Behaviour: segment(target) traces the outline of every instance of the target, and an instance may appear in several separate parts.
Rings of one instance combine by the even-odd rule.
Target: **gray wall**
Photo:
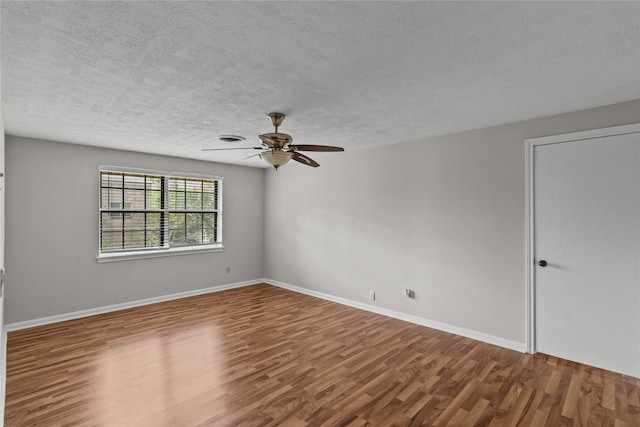
[[[7,286],[6,291],[6,323],[16,322],[214,286],[263,278],[263,253],[264,170],[252,168],[44,141],[6,136],[6,247]],[[219,252],[114,262],[98,264],[96,260],[98,245],[98,164],[112,165],[206,174],[223,176],[223,236],[225,251]],[[225,273],[228,265],[232,273]]]
[[[616,105],[388,147],[329,155],[316,155],[322,166],[314,170],[295,163],[274,171],[182,159],[7,136],[6,247],[7,284],[5,314],[7,324],[152,297],[265,277],[285,283],[524,343],[525,302],[524,293],[524,139],[535,137],[640,122],[640,100]],[[200,254],[97,264],[97,164],[106,164],[224,176],[224,252]],[[401,296],[405,287],[417,292],[414,301]],[[376,290],[377,301],[367,301],[368,290]]]
[[[525,342],[525,274],[524,270],[525,208],[525,139],[604,127],[640,122],[640,100],[611,106],[435,138],[417,142],[317,158],[322,165],[316,171],[296,164],[266,173],[265,277],[311,290],[378,306],[521,343]],[[414,300],[405,298],[401,292],[409,287],[417,293]],[[376,301],[367,301],[368,290],[376,291]]]

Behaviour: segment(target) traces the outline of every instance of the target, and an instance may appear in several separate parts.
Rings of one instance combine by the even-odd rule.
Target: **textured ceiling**
[[[295,143],[339,145],[352,150],[425,139],[429,137],[610,104],[640,98],[640,2],[512,2],[87,2],[17,2],[1,1],[1,75],[5,129],[8,134],[253,166],[265,166],[259,159],[241,160],[253,151],[201,152],[202,148],[239,146],[219,143],[218,135],[235,134],[246,136],[245,146],[257,145],[257,134],[273,130],[265,114],[275,110],[288,114],[280,130],[293,135]],[[323,154],[314,155],[321,163]]]

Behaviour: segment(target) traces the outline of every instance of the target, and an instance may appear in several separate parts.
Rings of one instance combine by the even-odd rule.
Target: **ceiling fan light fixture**
[[[287,164],[291,160],[293,153],[279,150],[269,150],[261,153],[260,157],[277,170],[281,166]]]

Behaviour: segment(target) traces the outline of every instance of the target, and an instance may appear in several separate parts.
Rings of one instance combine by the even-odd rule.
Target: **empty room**
[[[0,426],[171,427],[222,426],[640,426],[640,2],[209,1],[0,1],[0,300]]]

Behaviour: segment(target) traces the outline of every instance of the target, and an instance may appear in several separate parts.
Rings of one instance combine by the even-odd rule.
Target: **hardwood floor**
[[[531,356],[263,284],[157,304],[8,333],[5,426],[371,426],[640,426],[640,380],[542,355]]]

